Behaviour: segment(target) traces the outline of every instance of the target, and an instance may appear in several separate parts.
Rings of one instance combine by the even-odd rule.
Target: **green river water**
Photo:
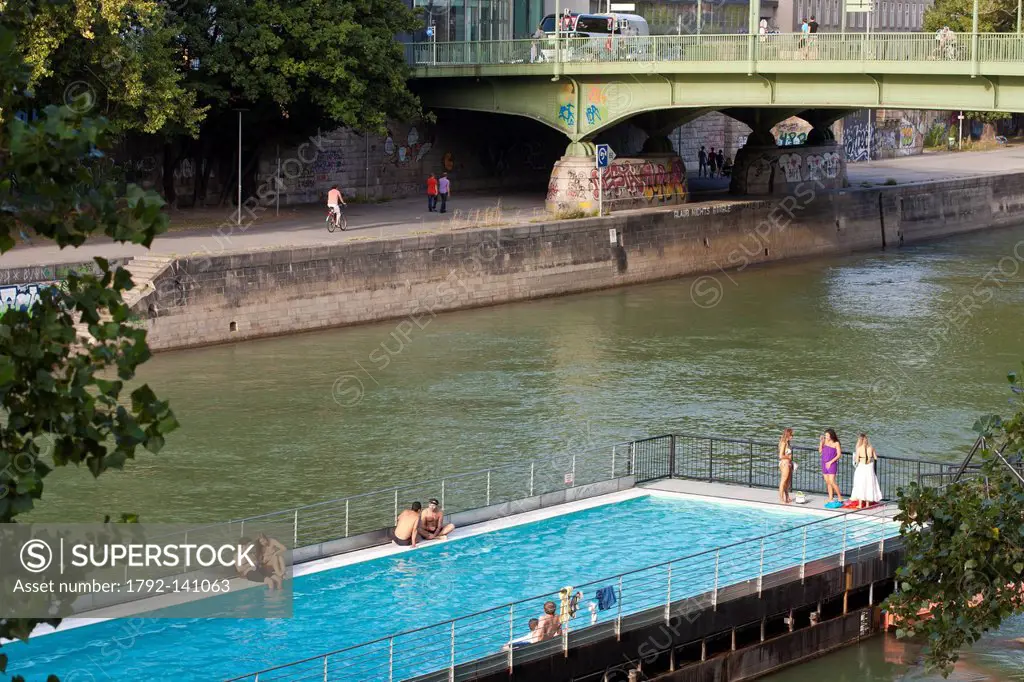
[[[847,448],[864,429],[882,454],[956,459],[971,442],[971,424],[980,413],[1007,409],[1006,373],[1024,361],[1024,226],[896,250],[812,260],[439,316],[400,337],[393,322],[156,356],[145,368],[144,378],[172,404],[183,426],[159,456],[144,455],[125,470],[94,481],[83,472],[59,471],[48,479],[45,508],[33,515],[38,520],[97,520],[105,513],[136,512],[146,521],[187,522],[223,520],[547,454],[568,452],[671,431],[773,439],[784,426],[795,427],[798,441],[811,445],[823,428],[835,427]],[[932,680],[915,666],[916,651],[885,637],[769,678],[773,680]],[[960,679],[1018,679],[1024,667],[1024,647],[1007,640],[1024,635],[1024,622],[1014,622],[970,652]]]

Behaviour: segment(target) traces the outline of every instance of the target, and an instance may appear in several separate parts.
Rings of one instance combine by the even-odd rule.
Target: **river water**
[[[971,442],[971,425],[979,414],[1007,409],[1006,372],[1020,368],[1024,349],[1024,226],[896,250],[811,260],[427,318],[403,335],[390,323],[159,355],[146,365],[143,377],[172,404],[183,426],[159,456],[144,455],[125,470],[94,480],[82,471],[60,470],[48,479],[45,505],[33,516],[38,520],[97,520],[105,513],[136,512],[146,521],[188,522],[224,520],[545,454],[568,452],[671,431],[773,439],[784,426],[794,427],[799,441],[811,445],[823,428],[835,427],[847,448],[864,429],[882,454],[957,459]],[[833,659],[856,680],[927,679],[902,670],[886,640],[879,639],[772,679],[809,681],[807,670]],[[1024,666],[1022,653],[1001,640],[1024,635],[1024,623],[1009,626],[972,664],[989,666],[989,679]]]

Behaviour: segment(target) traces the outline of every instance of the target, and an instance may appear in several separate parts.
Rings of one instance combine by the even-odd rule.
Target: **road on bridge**
[[[551,219],[544,211],[543,194],[459,194],[456,186],[451,203],[453,211],[447,214],[427,213],[425,197],[408,198],[381,204],[357,204],[348,208],[349,230],[328,235],[324,221],[325,207],[313,206],[287,210],[280,219],[274,220],[272,207],[264,214],[266,218],[247,228],[207,227],[195,229],[177,229],[172,222],[172,231],[155,240],[150,253],[177,256],[193,254],[216,255],[289,246],[320,246],[355,240],[362,241],[500,225],[505,226]],[[866,182],[880,184],[891,178],[900,184],[979,175],[1024,171],[1024,147],[1013,147],[990,152],[936,153],[878,161],[848,164],[850,186],[857,187]],[[0,269],[34,265],[83,262],[97,256],[112,258],[143,255],[147,249],[134,245],[115,244],[105,240],[94,240],[76,249],[61,250],[40,240],[29,243],[21,242],[11,251],[0,257]],[[695,202],[725,202],[741,200],[724,194],[728,182],[690,177]],[[208,224],[230,224],[234,214],[228,209],[203,211]],[[194,219],[194,212],[182,212],[189,219]]]

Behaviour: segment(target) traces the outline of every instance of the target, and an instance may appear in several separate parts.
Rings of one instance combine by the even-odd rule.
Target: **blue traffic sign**
[[[597,168],[607,168],[610,163],[610,146],[606,144],[601,144],[596,146],[597,162]]]
[[[434,33],[434,28],[431,26],[426,28],[426,36],[429,37],[433,37]]]

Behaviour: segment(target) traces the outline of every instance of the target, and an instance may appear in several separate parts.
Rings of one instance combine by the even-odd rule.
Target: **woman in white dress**
[[[858,509],[862,509],[882,500],[882,494],[875,471],[875,464],[878,455],[865,434],[861,433],[858,439],[855,450],[855,461],[856,465],[853,482],[853,489],[849,498],[858,503]]]

